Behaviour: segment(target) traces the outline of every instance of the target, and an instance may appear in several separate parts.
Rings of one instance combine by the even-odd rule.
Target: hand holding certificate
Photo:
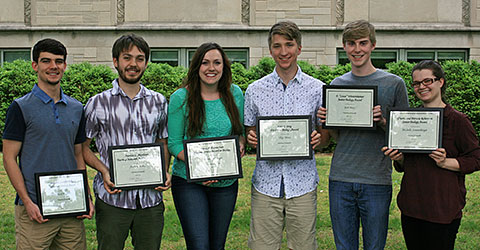
[[[228,136],[226,137],[220,137],[188,140],[184,141],[186,170],[187,182],[194,182],[232,178],[242,178],[241,158],[239,146],[239,140],[238,136]]]
[[[113,146],[109,147],[110,175],[114,183],[116,189],[154,188],[160,185],[164,185],[166,180],[166,174],[164,164],[164,151],[163,143],[154,143],[150,144],[145,144],[118,146]]]
[[[323,103],[327,111],[326,119],[322,126],[327,129],[332,128],[350,128],[375,129],[376,125],[373,120],[373,108],[376,104],[377,100],[377,86],[347,86],[329,85],[323,87]]]
[[[257,136],[258,140],[257,151],[257,160],[275,160],[298,159],[312,159],[313,155],[310,144],[311,124],[311,116],[307,115],[308,116],[281,116],[259,117],[257,119]]]
[[[443,109],[439,108],[419,108],[415,109],[394,109],[389,112],[387,139],[387,144],[388,148],[397,149],[402,152],[419,153],[429,153],[441,147],[442,137]]]
[[[35,177],[37,193],[37,200],[40,211],[44,219],[54,218],[58,217],[77,216],[85,215],[89,214],[90,209],[89,204],[87,179],[86,170],[75,170],[71,171],[56,172],[42,173],[36,173]]]

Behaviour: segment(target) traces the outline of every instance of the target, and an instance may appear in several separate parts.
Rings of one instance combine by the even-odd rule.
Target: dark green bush
[[[480,89],[480,63],[476,61],[470,63],[458,61],[447,61],[442,63],[445,71],[448,84],[446,95],[448,101],[453,107],[469,116],[478,134],[480,135]],[[92,96],[111,87],[111,83],[116,76],[116,72],[105,65],[93,65],[89,63],[69,65],[62,80],[62,88],[65,93],[84,103]],[[31,69],[31,63],[24,61],[16,61],[12,63],[6,63],[0,69],[0,121],[1,131],[3,131],[5,114],[6,110],[13,100],[26,94],[31,90],[37,79],[35,72]],[[188,70],[183,67],[175,67],[165,64],[149,63],[141,82],[148,88],[160,92],[168,98],[181,84]],[[237,63],[232,64],[233,83],[238,84],[243,91],[254,81],[272,72],[276,66],[272,58],[262,58],[258,64],[247,69]],[[335,78],[351,70],[350,65],[338,65],[333,68],[323,65],[317,67],[306,62],[298,61],[302,71],[328,84]],[[411,70],[414,64],[401,61],[400,62],[387,64],[388,71],[401,77],[405,80],[409,96],[410,106],[417,107],[420,103],[414,95],[413,90],[410,86],[411,80]],[[329,152],[334,149],[335,144],[333,143],[323,151]]]
[[[17,60],[11,63],[5,63],[0,69],[0,105],[1,103],[0,112],[0,123],[1,135],[3,135],[3,131],[5,122],[6,111],[14,99],[22,96],[30,92],[37,80],[37,76],[31,66],[31,62],[21,60]]]
[[[470,64],[458,61],[445,61],[443,64],[447,80],[446,99],[454,108],[466,114],[470,119],[479,136],[480,136],[480,63],[476,61],[472,61]]]
[[[168,99],[173,92],[180,86],[187,72],[187,69],[181,66],[177,67],[173,67],[167,64],[163,64],[149,63],[147,68],[141,80],[142,84],[146,87],[150,89],[158,92],[164,95]]]
[[[61,84],[64,93],[78,100],[84,104],[88,101],[88,99],[96,94],[112,87],[112,81],[116,78],[116,74],[106,65],[93,65],[87,62],[69,65],[62,79]]]

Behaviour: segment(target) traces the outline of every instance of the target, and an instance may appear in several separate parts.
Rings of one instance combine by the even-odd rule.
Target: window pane
[[[383,69],[387,69],[386,64],[392,62],[396,62],[396,60],[390,59],[374,59],[372,58],[371,60],[374,67],[376,68]]]
[[[392,62],[396,62],[397,56],[397,52],[391,51],[373,51],[371,55],[371,60],[374,67],[382,69],[386,69],[386,64]]]
[[[338,50],[338,64],[343,65],[345,65],[349,63],[349,61],[345,51],[343,50]]]
[[[455,52],[444,51],[442,52],[438,52],[438,61],[453,60],[459,60],[466,61],[466,53],[464,52],[455,51]]]
[[[158,63],[166,63],[172,66],[178,66],[179,62],[179,58],[178,51],[174,50],[168,50],[164,51],[152,51],[151,54],[151,62]]]
[[[188,50],[188,66],[189,66],[192,60],[193,56],[196,51],[197,50]]]
[[[238,63],[242,64],[245,68],[247,67],[248,55],[247,51],[245,50],[225,50],[225,52],[232,64],[234,63]]]
[[[371,55],[371,58],[380,59],[385,59],[396,60],[397,56],[397,52],[391,51],[373,51]]]
[[[26,51],[4,51],[4,62],[12,62],[15,60],[20,59],[28,61],[30,61],[30,51],[28,50],[24,50]]]
[[[425,52],[407,52],[407,61],[410,62],[419,62],[423,60],[434,60],[435,58],[435,52],[431,51],[432,52],[427,52],[423,51]]]

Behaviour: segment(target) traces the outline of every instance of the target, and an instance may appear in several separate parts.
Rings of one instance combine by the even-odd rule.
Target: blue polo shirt
[[[82,104],[75,99],[68,96],[61,92],[61,99],[56,103],[44,92],[36,85],[35,85],[30,93],[14,101],[7,110],[3,139],[13,140],[22,142],[22,146],[19,154],[19,165],[24,178],[25,184],[29,195],[33,202],[37,203],[36,191],[34,173],[73,170],[77,169],[77,165],[74,154],[74,145],[85,141],[85,121]],[[17,195],[15,204],[24,204]]]

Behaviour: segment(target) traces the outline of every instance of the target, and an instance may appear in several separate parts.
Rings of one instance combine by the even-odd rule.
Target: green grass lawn
[[[250,180],[255,163],[255,156],[247,156],[242,159],[244,178],[239,180],[239,192],[235,212],[231,223],[227,241],[226,248],[234,250],[248,249],[247,240],[249,231],[250,209]],[[480,249],[480,184],[479,173],[467,176],[466,184],[468,192],[467,197],[467,203],[459,232],[457,236],[456,249]],[[317,163],[320,179],[318,190],[317,237],[319,249],[335,249],[329,215],[328,196],[328,174],[331,157],[330,155],[316,155]],[[0,249],[15,249],[14,212],[14,198],[15,194],[1,163],[0,176]],[[181,228],[173,203],[171,194],[168,190],[165,194],[165,225],[162,242],[162,249],[186,249]],[[394,172],[393,177],[393,183],[394,193],[390,213],[389,231],[386,249],[406,249],[401,231],[400,214],[396,202],[396,196],[399,190],[401,174]],[[96,249],[95,223],[93,219],[85,221],[87,232],[88,249]],[[95,170],[88,169],[90,180],[95,175]],[[125,249],[133,249],[128,239]],[[281,250],[286,248],[285,240]]]

